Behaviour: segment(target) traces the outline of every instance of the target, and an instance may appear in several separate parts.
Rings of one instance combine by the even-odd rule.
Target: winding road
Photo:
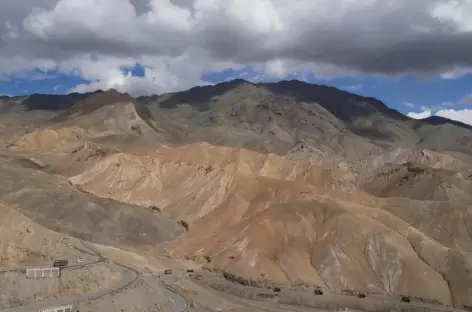
[[[133,268],[113,260],[112,262],[123,269],[122,279],[116,287],[103,290],[95,293],[82,295],[76,298],[67,300],[58,300],[42,301],[31,305],[9,308],[0,310],[2,312],[23,312],[38,311],[42,309],[71,304],[77,306],[77,305],[99,299],[116,294],[128,288],[141,278],[141,273]],[[98,258],[97,260],[81,264],[76,264],[68,266],[62,269],[68,270],[73,269],[79,269],[107,262],[110,260],[105,257],[82,241],[81,242],[85,249],[75,246],[75,249]],[[168,286],[163,283],[162,291],[168,296],[173,305],[172,312],[188,312],[188,305],[186,299],[173,290]],[[32,266],[23,266],[19,267],[0,268],[0,273],[5,272],[11,272],[25,270],[26,268]]]
[[[169,297],[169,298],[172,303],[173,308],[173,312],[187,312],[188,310],[188,303],[186,299],[176,292],[174,291],[170,288],[166,286],[163,289],[164,294]]]

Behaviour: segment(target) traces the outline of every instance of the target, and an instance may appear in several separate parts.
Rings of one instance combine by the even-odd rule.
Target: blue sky
[[[375,97],[385,102],[388,106],[396,109],[403,113],[416,112],[421,112],[429,109],[436,110],[444,108],[449,109],[463,109],[468,107],[458,102],[472,92],[472,74],[453,79],[429,78],[419,78],[409,74],[399,78],[392,78],[376,76],[365,76],[325,79],[318,79],[311,73],[286,75],[283,79],[298,79],[313,83],[330,85],[344,90],[362,95]],[[67,93],[78,84],[86,84],[91,82],[78,76],[64,74],[56,71],[45,72],[35,69],[16,75],[0,78],[0,94],[13,95],[23,95],[37,93],[62,94]],[[229,69],[221,72],[203,72],[201,76],[202,80],[212,83],[216,83],[236,78],[241,78],[255,82],[270,81],[277,81],[278,79],[259,75],[247,67],[240,70]],[[145,77],[144,68],[139,65],[132,67],[122,67],[123,74],[129,73],[135,77]]]

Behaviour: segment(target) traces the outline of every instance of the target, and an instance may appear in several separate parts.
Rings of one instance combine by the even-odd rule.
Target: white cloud
[[[441,76],[442,79],[451,80],[460,78],[472,72],[472,67],[457,67],[459,68],[455,68],[442,73]]]
[[[418,113],[411,112],[406,115],[415,119],[422,119],[433,116],[438,116],[461,122],[467,124],[472,125],[472,109],[455,110],[453,109],[441,109],[434,112],[431,110],[425,110]]]
[[[33,59],[20,56],[15,56],[8,58],[1,58],[1,50],[0,48],[0,74],[7,76],[12,73],[17,73],[27,71],[33,69],[38,69],[43,71],[47,71],[56,68],[56,62],[53,60],[44,58],[40,59]]]
[[[450,0],[446,1],[443,1],[435,6],[432,11],[433,16],[437,18],[442,21],[451,22],[462,31],[467,32],[472,32],[472,19],[470,18],[472,15],[472,1],[468,0]]]
[[[440,110],[435,113],[436,116],[439,116],[447,118],[453,120],[462,122],[466,124],[472,125],[472,109],[455,110],[451,109],[447,109],[445,110]]]
[[[273,76],[278,78],[282,78],[287,75],[291,71],[287,68],[286,64],[287,65],[283,60],[278,59],[267,62],[265,65],[265,70],[264,70],[268,75]]]
[[[404,105],[410,108],[414,108],[415,106],[416,105],[412,103],[407,101],[404,101],[403,104]]]
[[[406,115],[409,117],[415,119],[423,119],[432,116],[432,111],[430,110],[426,110],[428,111],[418,112],[420,113],[411,112]]]
[[[176,91],[185,88],[209,83],[200,79],[202,67],[212,71],[219,71],[225,68],[230,67],[238,69],[239,65],[226,62],[215,62],[203,55],[199,55],[198,50],[193,53],[187,53],[178,57],[169,57],[165,56],[156,58],[148,57],[142,57],[138,59],[138,63],[145,64],[144,73],[144,77],[136,77],[122,71],[122,67],[133,67],[135,64],[135,60],[128,58],[118,58],[104,57],[92,58],[89,56],[68,61],[60,64],[61,69],[91,81],[93,82],[89,84],[81,84],[69,91],[84,92],[92,91],[97,89],[108,90],[112,88],[129,93],[134,96],[145,94],[160,93]],[[200,62],[191,62],[195,57]]]
[[[7,20],[7,21],[4,22],[4,26],[6,30],[5,36],[9,39],[15,39],[19,37],[18,29],[17,28],[12,26],[11,22]]]
[[[75,74],[91,81],[90,85],[77,85],[76,90],[115,87],[123,91],[152,93],[176,90],[203,83],[200,78],[203,71],[251,66],[256,72],[253,76],[282,78],[295,72],[313,72],[317,78],[328,79],[334,77],[366,74],[395,76],[407,73],[434,74],[450,79],[471,72],[472,26],[469,17],[472,13],[472,1],[442,0],[355,0],[123,0],[0,0],[0,72],[13,73],[34,68],[52,69]],[[145,77],[132,77],[122,73],[121,67],[142,64],[146,69]]]

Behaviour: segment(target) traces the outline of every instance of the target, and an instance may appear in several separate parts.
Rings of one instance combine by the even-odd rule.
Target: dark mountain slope
[[[388,107],[377,99],[358,95],[327,86],[311,84],[295,80],[255,84],[238,79],[210,86],[195,87],[186,91],[133,99],[128,95],[113,90],[105,92],[101,91],[86,94],[54,95],[33,95],[28,97],[3,99],[2,112],[7,114],[10,108],[18,105],[27,110],[39,110],[58,115],[51,122],[64,121],[72,116],[86,115],[101,107],[118,102],[133,102],[138,115],[152,128],[166,137],[170,144],[182,144],[200,141],[206,141],[214,144],[247,148],[262,152],[271,152],[283,155],[296,149],[302,144],[307,150],[329,155],[338,155],[353,160],[364,160],[367,155],[374,155],[400,147],[405,148],[420,147],[438,151],[452,151],[472,155],[472,127],[464,124],[439,117],[433,117],[422,120],[414,120]]]
[[[90,94],[84,95],[82,100],[77,102],[73,105],[69,107],[52,120],[52,122],[57,122],[64,121],[70,118],[89,114],[105,106],[117,103],[133,102],[134,100],[132,97],[125,93],[121,93],[113,89],[112,90],[104,92],[101,91]]]
[[[240,79],[211,86],[196,87],[186,91],[158,96],[137,98],[138,103],[148,106],[154,116],[166,116],[168,121],[187,132],[189,142],[200,140],[216,144],[250,148],[258,151],[284,154],[295,147],[298,142],[302,141],[313,148],[356,159],[360,159],[368,155],[399,147],[410,148],[418,146],[434,150],[456,151],[472,155],[472,151],[470,126],[438,117],[434,117],[423,120],[414,120],[386,106],[383,102],[371,97],[365,97],[327,86],[310,84],[296,80],[255,84]]]
[[[247,148],[262,152],[271,152],[279,154],[286,154],[300,140],[305,141],[308,146],[312,145],[322,152],[331,154],[335,153],[358,159],[351,147],[355,145],[367,151],[372,150],[381,151],[379,147],[352,133],[345,124],[324,108],[316,103],[304,103],[298,102],[292,97],[275,94],[262,85],[257,85],[241,81],[235,81],[211,87],[196,88],[177,94],[172,94],[160,96],[153,102],[147,104],[154,116],[167,116],[169,122],[180,126],[187,134],[188,142],[207,141],[214,144]],[[176,98],[183,101],[178,103]]]
[[[472,130],[472,126],[463,123],[458,121],[450,120],[450,119],[439,116],[432,116],[421,120],[420,121],[421,124],[440,125],[450,124],[471,130]]]
[[[54,117],[38,126],[35,130],[10,143],[10,150],[23,153],[33,150],[39,155],[44,156],[49,155],[51,151],[67,153],[89,142],[93,142],[107,148],[113,148],[124,151],[136,151],[144,149],[156,148],[163,144],[171,144],[164,133],[158,131],[158,126],[145,106],[141,106],[137,109],[134,99],[128,95],[120,93],[114,90],[89,95],[86,99],[63,111]],[[41,159],[41,163],[47,164],[51,160],[47,158]]]

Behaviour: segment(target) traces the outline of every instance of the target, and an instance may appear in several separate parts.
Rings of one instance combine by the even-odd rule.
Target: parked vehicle
[[[172,270],[168,269],[167,268],[164,272],[164,274],[168,275],[171,274],[172,274]]]
[[[67,267],[68,265],[68,260],[55,260],[53,264],[54,267]]]

